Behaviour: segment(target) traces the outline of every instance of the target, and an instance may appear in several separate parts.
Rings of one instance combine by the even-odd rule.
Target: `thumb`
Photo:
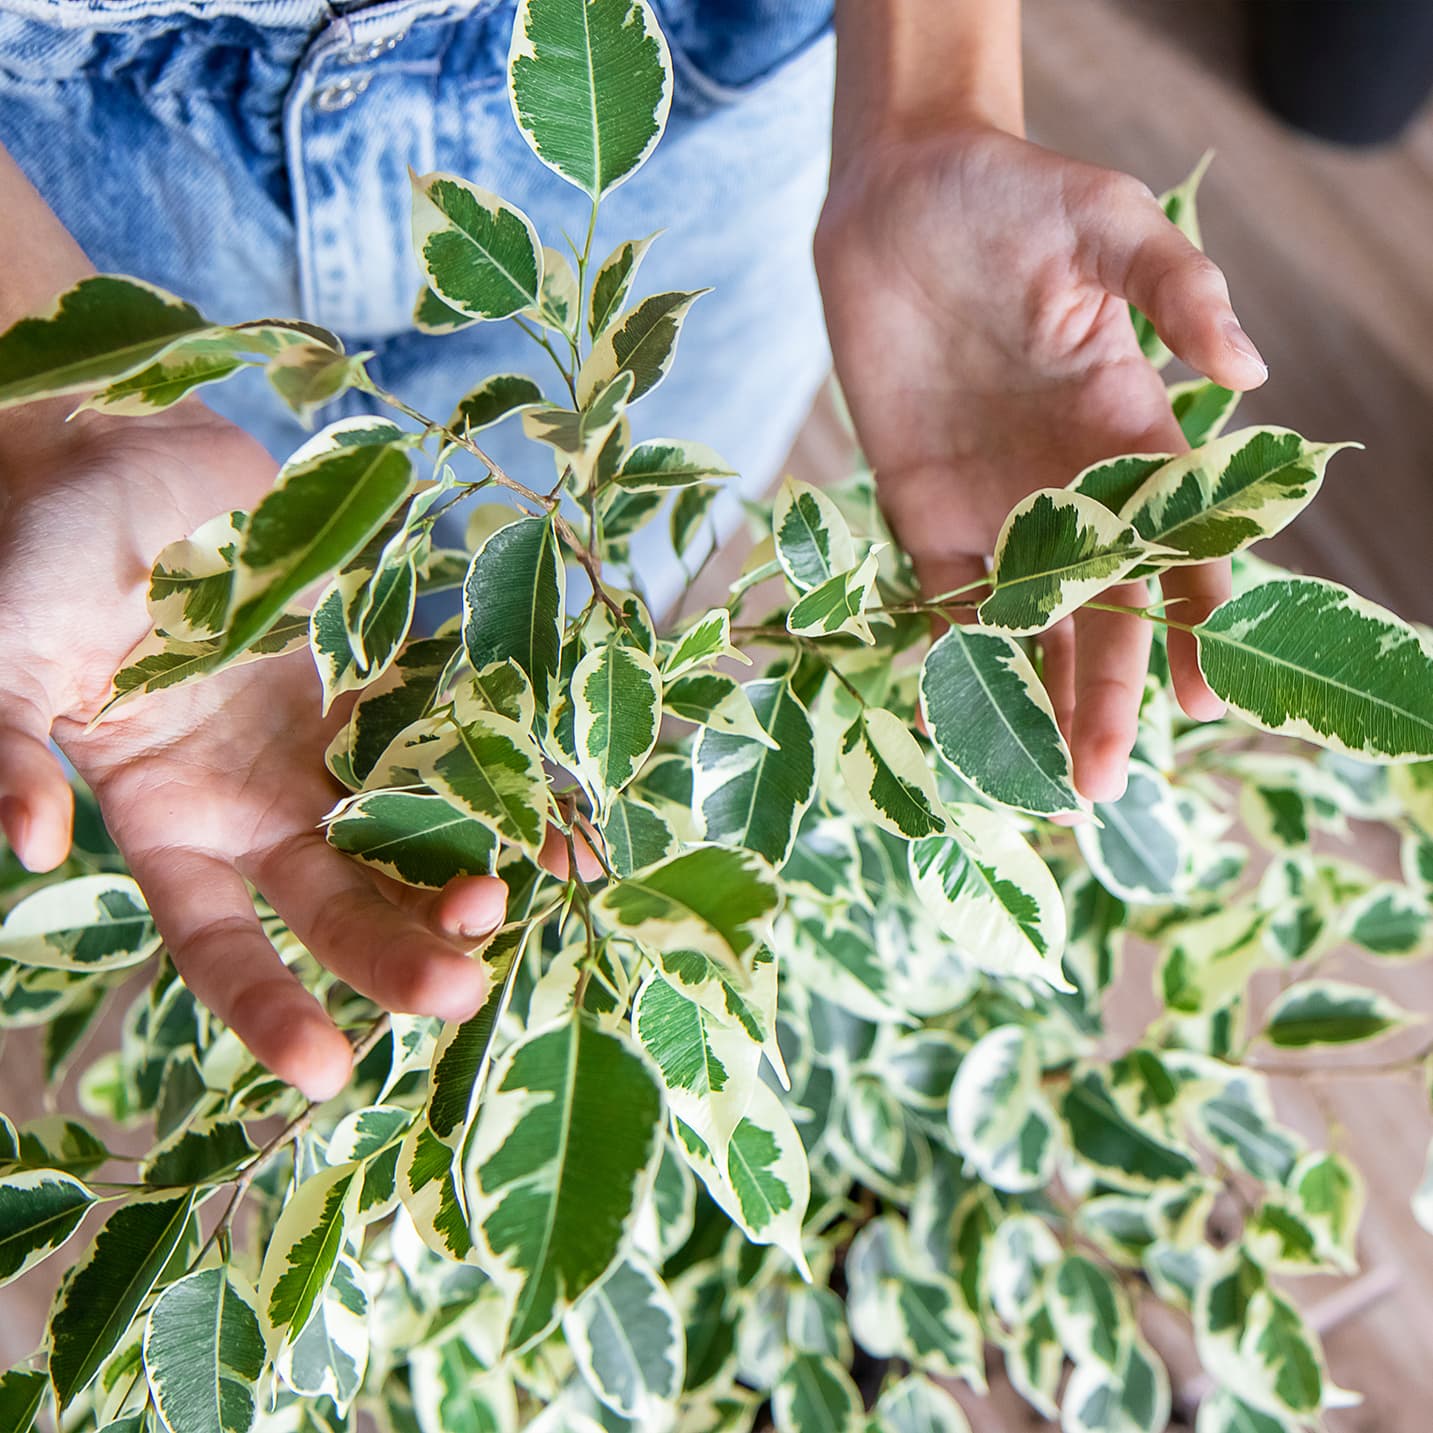
[[[1267,365],[1235,316],[1224,273],[1167,218],[1159,202],[1147,187],[1133,180],[1115,189],[1115,198],[1104,205],[1098,225],[1097,280],[1107,291],[1128,301],[1148,318],[1167,347],[1193,369],[1226,388],[1241,392],[1260,386],[1268,377]]]
[[[66,774],[49,741],[51,716],[39,700],[12,691],[0,693],[0,826],[19,860],[31,871],[49,871],[64,861],[70,849],[73,814],[73,798]]]

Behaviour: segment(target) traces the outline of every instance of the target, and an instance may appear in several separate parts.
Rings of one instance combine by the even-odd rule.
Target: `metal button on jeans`
[[[361,77],[357,79],[343,79],[316,92],[313,99],[313,106],[322,112],[334,112],[346,109],[367,89],[370,82],[369,77]]]
[[[407,32],[402,31],[388,37],[376,39],[365,45],[358,45],[343,51],[334,57],[338,64],[353,65],[373,61],[392,51],[406,38]]]

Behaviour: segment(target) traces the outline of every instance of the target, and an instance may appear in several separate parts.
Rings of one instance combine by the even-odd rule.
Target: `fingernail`
[[[1237,322],[1230,320],[1225,324],[1225,334],[1227,343],[1238,355],[1258,366],[1266,378],[1268,374],[1268,367],[1257,348],[1247,334]]]

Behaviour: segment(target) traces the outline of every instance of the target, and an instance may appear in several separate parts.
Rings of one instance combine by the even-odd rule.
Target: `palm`
[[[257,886],[305,944],[341,978],[388,1006],[453,1017],[467,1015],[482,997],[482,972],[451,945],[384,896],[365,873],[325,844],[318,823],[338,794],[321,761],[334,722],[322,720],[318,679],[306,652],[255,662],[197,684],[141,698],[90,730],[87,725],[104,703],[111,676],[149,625],[144,597],[153,556],[222,506],[251,506],[273,481],[273,464],[243,433],[199,410],[191,419],[88,428],[67,443],[41,501],[17,502],[0,534],[0,607],[10,615],[0,642],[0,672],[25,674],[8,697],[16,716],[0,734],[0,788],[25,803],[31,864],[54,864],[67,844],[68,794],[43,745],[49,729],[94,790],[115,840],[144,890],[185,981],[275,1070],[314,1093],[331,1091],[347,1071],[348,1045],[281,962],[256,922],[247,881]],[[491,928],[498,884],[484,878],[447,900],[442,914],[466,927]]]
[[[881,150],[834,184],[817,245],[834,355],[863,447],[876,472],[883,505],[928,594],[947,592],[979,580],[1008,510],[1037,487],[1063,487],[1086,465],[1119,453],[1172,451],[1184,446],[1160,378],[1140,353],[1126,301],[1137,296],[1178,352],[1219,381],[1249,387],[1239,350],[1230,350],[1224,280],[1165,220],[1146,189],[1130,179],[1067,160],[1003,133],[983,132],[906,143]],[[1044,635],[1047,686],[1075,752],[1077,782],[1087,794],[1106,799],[1121,788],[1148,647],[1148,626],[1128,618],[1088,610]],[[1195,621],[1225,592],[1227,569],[1185,569],[1165,584]],[[1217,708],[1199,675],[1192,645],[1175,641],[1170,652],[1178,691],[1192,715],[1212,715]],[[1131,587],[1113,600],[1140,600],[1143,590]]]

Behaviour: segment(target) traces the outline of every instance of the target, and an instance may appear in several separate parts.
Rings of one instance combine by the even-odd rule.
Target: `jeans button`
[[[367,88],[370,80],[366,77],[355,79],[343,79],[316,92],[313,99],[313,106],[321,112],[335,112],[343,110],[351,106]]]

